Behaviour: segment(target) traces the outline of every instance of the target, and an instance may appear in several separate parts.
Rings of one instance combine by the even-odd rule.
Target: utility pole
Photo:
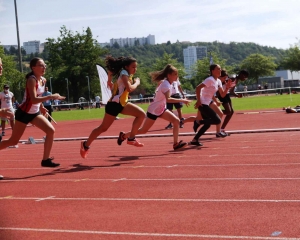
[[[19,64],[20,70],[23,74],[22,60],[21,49],[20,43],[19,32],[18,21],[17,6],[16,0],[14,0],[15,10],[16,24],[17,36],[18,44],[19,60]]]

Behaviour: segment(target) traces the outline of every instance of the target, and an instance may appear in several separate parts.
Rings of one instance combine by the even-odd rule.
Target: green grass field
[[[233,107],[235,111],[248,110],[282,109],[284,107],[290,106],[293,107],[300,104],[300,94],[294,94],[272,95],[266,96],[263,94],[261,95],[248,97],[238,98],[232,98]],[[102,108],[98,109],[73,110],[69,111],[68,110],[56,111],[53,114],[53,118],[57,121],[78,120],[101,119],[103,118],[105,111],[103,106]],[[183,111],[184,114],[190,114],[196,112],[193,106],[195,101],[193,101],[189,107],[184,106]],[[137,104],[142,108],[143,108],[146,112],[149,104]],[[120,117],[125,117],[127,116],[120,115]]]

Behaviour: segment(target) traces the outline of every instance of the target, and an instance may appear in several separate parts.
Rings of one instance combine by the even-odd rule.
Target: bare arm
[[[164,94],[166,98],[166,101],[169,103],[179,103],[181,102],[188,105],[191,101],[192,100],[184,99],[178,99],[170,97],[170,91],[168,91],[165,93]]]
[[[121,78],[124,84],[126,89],[129,93],[134,91],[140,84],[140,80],[139,78],[135,78],[134,81],[134,83],[132,84],[130,83],[129,78],[128,76],[124,75],[122,75],[122,78]]]
[[[206,87],[206,85],[202,83],[200,84],[196,87],[196,98],[197,100],[194,106],[196,108],[197,108],[202,105],[200,98],[201,89],[205,87]]]
[[[185,98],[184,92],[183,91],[181,85],[179,85],[178,88],[180,92],[181,93],[183,98]]]
[[[43,96],[37,96],[36,89],[36,80],[33,78],[29,78],[27,81],[27,87],[30,98],[33,104],[42,103],[44,101],[50,100],[53,99],[57,99],[62,100],[66,98],[64,97],[59,95],[58,93],[47,96],[41,97]]]

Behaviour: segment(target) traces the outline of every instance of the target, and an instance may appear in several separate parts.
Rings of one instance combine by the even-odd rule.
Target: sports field
[[[9,148],[1,151],[1,161],[0,172],[5,178],[0,181],[1,188],[0,197],[0,240],[31,239],[129,239],[288,239],[300,239],[300,190],[299,186],[300,156],[299,148],[300,140],[300,114],[287,114],[279,109],[252,111],[237,111],[227,129],[231,136],[221,139],[215,137],[215,128],[211,127],[201,139],[203,147],[188,146],[180,151],[172,151],[172,130],[165,130],[166,122],[159,119],[148,134],[138,137],[146,146],[139,148],[128,146],[125,141],[122,146],[117,146],[116,139],[119,132],[129,130],[133,119],[129,117],[116,120],[110,129],[92,144],[88,159],[82,159],[79,154],[80,140],[86,138],[93,128],[101,123],[100,119],[69,121],[58,121],[52,154],[61,165],[58,169],[40,168],[40,162],[42,154],[43,144],[19,144],[17,148]],[[37,141],[42,141],[43,133],[31,125],[26,130],[21,142],[25,142],[31,136]],[[190,141],[194,135],[192,131],[192,123],[187,123],[180,131],[182,140]],[[7,130],[6,138],[10,136],[11,130]],[[88,109],[81,111],[88,114]]]

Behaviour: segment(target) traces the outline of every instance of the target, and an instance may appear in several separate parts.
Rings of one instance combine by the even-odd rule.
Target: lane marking
[[[232,164],[206,164],[189,164],[185,165],[179,164],[175,165],[178,167],[225,167],[246,166],[285,166],[300,165],[300,161],[299,163],[291,162],[293,163],[263,163],[251,164],[246,163]],[[125,166],[121,166],[117,168],[113,167],[109,167],[109,166],[102,169],[111,169],[109,168],[118,169],[122,169],[141,168],[165,168],[169,166],[170,165],[160,165],[162,166],[157,165],[151,166],[140,165],[138,166],[129,166],[131,167]],[[1,170],[34,170],[49,171],[48,169],[34,168],[10,168],[0,167]],[[65,170],[72,169],[74,168],[72,167],[70,168],[65,168]],[[60,170],[56,170],[57,173]],[[83,167],[81,168],[85,168],[87,167]]]
[[[0,198],[0,200],[29,200],[40,201],[44,200],[61,201],[121,201],[152,202],[241,202],[246,203],[244,202],[251,203],[299,203],[300,199],[177,199],[155,198],[62,198],[53,196],[51,197],[46,198],[28,197],[14,197],[6,199],[4,199]]]
[[[50,197],[36,199],[35,201],[42,201],[47,200],[51,200],[55,198],[55,196],[48,196]]]
[[[52,229],[30,228],[22,228],[4,227],[0,227],[0,230],[21,231],[45,232],[73,233],[101,235],[118,235],[137,236],[168,237],[191,238],[202,238],[225,239],[247,239],[270,240],[295,240],[300,238],[288,237],[274,237],[254,236],[241,236],[219,235],[213,235],[195,234],[191,234],[169,233],[160,233],[138,232],[114,232],[108,231],[86,230],[82,230]]]
[[[84,178],[86,179],[78,179],[73,182],[78,182],[85,181],[89,180],[89,178]]]
[[[119,178],[121,179],[116,179],[110,180],[113,182],[115,182],[127,180],[126,178]]]
[[[135,178],[127,179],[129,178],[111,179],[93,179],[89,179],[84,181],[108,181],[112,182],[125,181],[283,181],[300,180],[300,178],[166,178],[164,179],[160,178],[156,179],[152,178],[147,178],[139,179]],[[28,179],[24,179],[20,180],[1,180],[1,182],[60,182],[69,181],[74,182],[74,179],[34,179],[36,180]]]

